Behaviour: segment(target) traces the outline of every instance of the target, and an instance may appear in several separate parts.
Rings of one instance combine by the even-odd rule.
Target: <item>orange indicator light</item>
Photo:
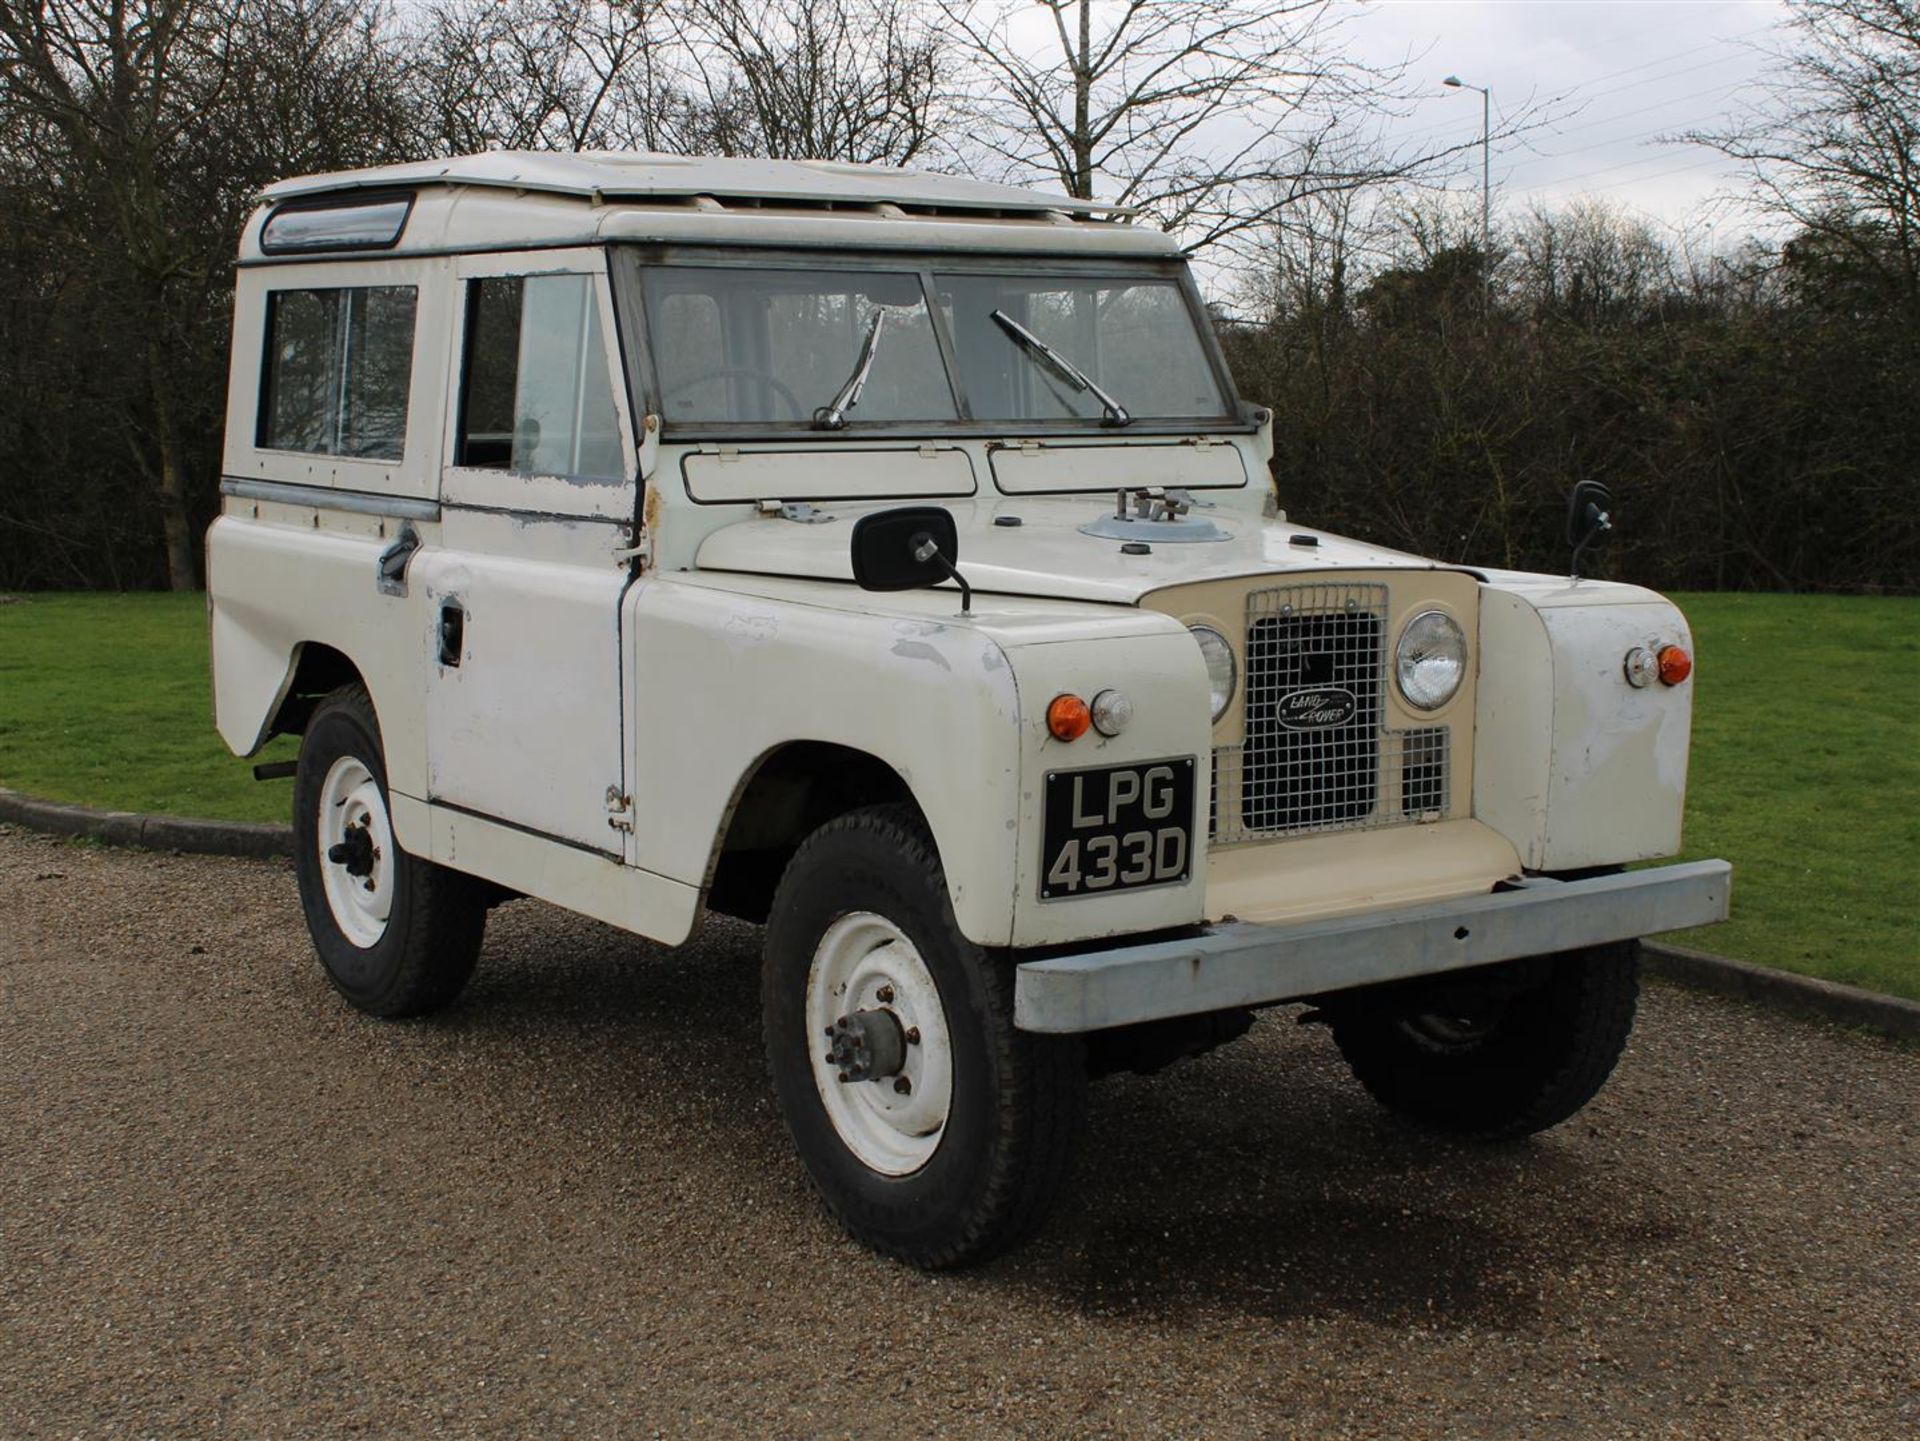
[[[1687,680],[1692,670],[1692,660],[1687,651],[1678,645],[1668,645],[1661,648],[1658,653],[1659,678],[1665,685],[1674,686]]]
[[[1048,729],[1059,740],[1070,742],[1085,734],[1091,725],[1091,715],[1087,703],[1077,695],[1063,694],[1052,699],[1047,710]]]

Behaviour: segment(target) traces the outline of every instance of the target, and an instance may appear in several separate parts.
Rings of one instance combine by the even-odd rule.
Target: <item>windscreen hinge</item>
[[[652,561],[652,554],[650,532],[642,531],[633,544],[618,546],[611,552],[616,566],[624,566],[633,561],[637,560],[644,571]],[[628,538],[624,533],[622,539]]]

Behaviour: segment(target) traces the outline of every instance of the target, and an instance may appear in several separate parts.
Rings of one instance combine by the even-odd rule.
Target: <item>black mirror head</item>
[[[1613,496],[1609,487],[1598,480],[1581,480],[1572,488],[1567,517],[1567,544],[1579,550],[1604,544],[1612,529]]]
[[[851,558],[854,581],[862,588],[871,591],[895,591],[930,587],[952,576],[957,556],[957,525],[950,511],[940,507],[904,507],[866,514],[856,521],[851,534]]]

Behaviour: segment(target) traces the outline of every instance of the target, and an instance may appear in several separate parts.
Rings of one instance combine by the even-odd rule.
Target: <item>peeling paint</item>
[[[778,635],[779,617],[771,612],[735,612],[726,617],[725,634],[729,649],[736,652],[744,648],[763,645],[771,641]]]
[[[904,659],[929,662],[936,665],[944,671],[951,673],[952,667],[946,657],[936,648],[921,641],[901,640],[895,642],[891,649],[891,653]]]

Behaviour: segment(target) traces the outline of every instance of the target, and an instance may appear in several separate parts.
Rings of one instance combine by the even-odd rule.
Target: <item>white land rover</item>
[[[1723,918],[1730,871],[1721,861],[1625,871],[1678,849],[1690,727],[1689,631],[1672,604],[1631,586],[1436,564],[1289,521],[1269,477],[1270,417],[1240,402],[1175,243],[1095,204],[929,175],[835,164],[503,153],[281,183],[250,221],[240,250],[221,513],[207,539],[217,727],[235,753],[301,734],[293,801],[300,894],[321,964],[346,999],[375,1016],[414,1016],[451,1003],[474,968],[489,904],[531,895],[674,946],[711,910],[766,923],[762,1019],[770,1078],[802,1159],[835,1216],[862,1241],[922,1266],[960,1265],[1004,1247],[1037,1224],[1068,1171],[1089,1074],[1154,1067],[1241,1034],[1260,1005],[1311,1002],[1366,1088],[1413,1120],[1471,1137],[1517,1137],[1563,1121],[1602,1085],[1630,1029],[1639,935]],[[1575,530],[1607,524],[1583,497]]]

